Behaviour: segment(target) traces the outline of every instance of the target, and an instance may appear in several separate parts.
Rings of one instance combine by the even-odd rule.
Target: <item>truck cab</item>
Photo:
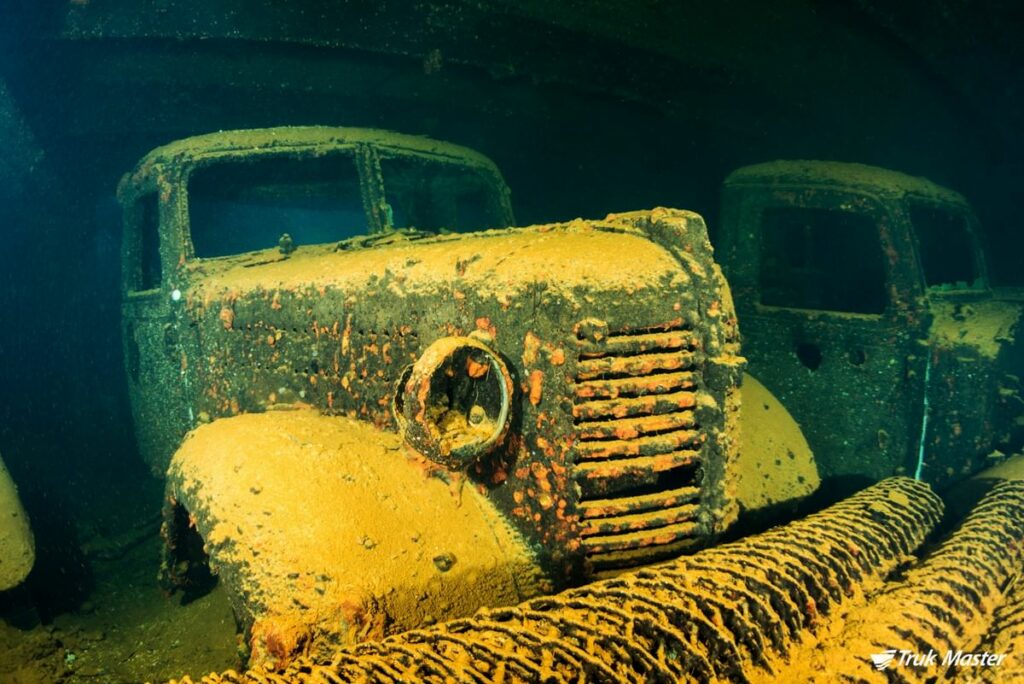
[[[314,127],[228,132],[190,138],[152,151],[120,184],[125,220],[123,327],[126,367],[141,453],[167,483],[162,578],[169,590],[201,585],[208,568],[224,584],[255,660],[278,665],[297,654],[390,634],[652,563],[713,542],[737,518],[739,491],[756,490],[760,506],[779,502],[763,495],[764,472],[745,490],[740,485],[739,403],[744,364],[728,287],[714,261],[703,220],[692,212],[662,209],[514,229],[507,187],[490,160],[458,146],[380,131]],[[814,465],[797,430],[793,441],[765,439],[745,452],[759,464],[801,452],[806,468]],[[759,420],[793,421],[769,394],[758,393]],[[786,495],[804,494],[818,482],[814,473]]]
[[[750,368],[786,405],[807,435],[823,478],[878,479],[902,472],[940,486],[983,468],[996,448],[1010,439],[1021,411],[1017,375],[1022,367],[1021,347],[1015,340],[1021,313],[1020,303],[997,298],[990,285],[977,220],[966,198],[927,180],[865,165],[815,161],[780,161],[745,167],[734,172],[724,181],[720,257],[734,293]]]

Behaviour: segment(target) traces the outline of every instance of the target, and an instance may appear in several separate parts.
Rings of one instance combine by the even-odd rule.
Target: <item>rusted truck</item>
[[[1022,299],[1019,292],[991,288],[975,215],[965,197],[924,179],[865,165],[814,161],[780,161],[741,168],[725,179],[718,258],[732,287],[743,332],[743,349],[752,373],[780,398],[800,424],[814,452],[823,478],[856,484],[896,474],[909,474],[939,486],[977,471],[999,456],[999,445],[1018,443],[1021,409],[1018,375],[1024,367],[1024,353],[1018,341]]]
[[[152,151],[119,185],[124,222],[123,344],[136,429],[143,458],[167,480],[162,577],[169,588],[203,584],[207,566],[223,581],[257,661],[281,662],[299,652],[382,636],[667,558],[715,539],[735,520],[740,504],[754,508],[804,496],[818,485],[812,455],[786,410],[752,378],[743,384],[757,410],[742,413],[746,434],[759,436],[740,449],[739,398],[744,365],[729,288],[715,263],[702,219],[691,212],[662,209],[515,229],[506,185],[490,160],[458,146],[380,131],[312,127],[228,132],[190,138]]]

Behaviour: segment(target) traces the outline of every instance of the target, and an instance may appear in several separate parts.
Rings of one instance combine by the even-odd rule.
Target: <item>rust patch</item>
[[[543,389],[544,373],[539,370],[535,370],[530,373],[529,380],[529,388],[528,395],[530,403],[535,406],[539,405],[541,401]]]

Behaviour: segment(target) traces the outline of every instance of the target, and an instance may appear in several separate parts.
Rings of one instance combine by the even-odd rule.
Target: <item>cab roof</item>
[[[131,175],[132,181],[138,183],[165,166],[184,166],[192,163],[222,156],[229,157],[289,150],[297,152],[325,152],[357,144],[367,145],[382,149],[403,150],[445,158],[453,162],[488,170],[500,176],[497,168],[489,158],[471,149],[421,136],[407,135],[379,129],[315,126],[293,126],[242,130],[222,131],[185,138],[154,149],[142,158]]]
[[[855,189],[878,196],[902,199],[906,194],[954,204],[969,205],[964,197],[927,179],[868,165],[828,161],[794,160],[781,160],[743,167],[731,173],[725,180],[725,185],[778,185],[829,186]]]

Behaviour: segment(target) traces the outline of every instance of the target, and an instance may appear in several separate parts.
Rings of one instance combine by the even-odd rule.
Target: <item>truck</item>
[[[817,161],[777,161],[740,168],[724,181],[718,256],[733,291],[743,331],[743,349],[752,373],[776,394],[800,425],[814,452],[822,479],[847,489],[896,474],[909,474],[941,488],[983,468],[1020,443],[1021,407],[1019,374],[1024,366],[1024,353],[1017,337],[1021,316],[1022,293],[991,286],[977,217],[965,197],[923,178],[860,164]]]

